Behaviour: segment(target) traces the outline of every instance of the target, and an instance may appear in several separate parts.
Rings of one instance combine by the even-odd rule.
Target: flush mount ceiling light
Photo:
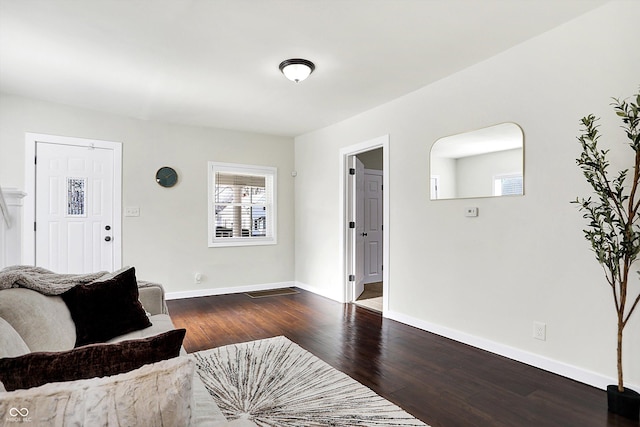
[[[288,79],[297,83],[306,79],[315,69],[315,65],[310,61],[303,59],[297,58],[292,59],[288,59],[280,63],[279,68],[280,70]]]

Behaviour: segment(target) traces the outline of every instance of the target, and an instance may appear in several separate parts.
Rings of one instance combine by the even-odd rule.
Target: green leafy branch
[[[612,290],[615,306],[618,317],[618,389],[623,392],[622,371],[622,332],[633,312],[640,302],[640,291],[628,307],[628,286],[631,266],[640,253],[640,198],[637,200],[640,177],[640,122],[639,113],[640,93],[635,95],[635,103],[631,101],[615,99],[612,104],[617,115],[622,119],[624,131],[635,154],[635,160],[630,184],[626,183],[629,173],[629,169],[620,170],[611,180],[608,174],[609,162],[607,158],[609,150],[601,150],[598,146],[600,135],[597,117],[591,114],[581,119],[582,129],[578,139],[582,148],[582,153],[576,161],[587,181],[591,186],[595,195],[587,198],[577,198],[573,203],[579,204],[584,217],[588,222],[588,227],[583,232],[603,269],[607,281]]]

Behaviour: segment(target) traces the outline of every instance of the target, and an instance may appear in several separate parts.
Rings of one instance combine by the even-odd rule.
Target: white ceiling
[[[299,135],[340,121],[415,90],[483,60],[572,19],[606,2],[595,0],[0,0],[0,91],[142,119],[291,136]],[[303,57],[316,63],[316,70],[306,81],[296,84],[286,79],[277,68],[282,59]]]

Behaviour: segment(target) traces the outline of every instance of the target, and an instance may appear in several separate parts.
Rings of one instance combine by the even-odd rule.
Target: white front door
[[[364,176],[364,192],[363,196],[364,204],[364,283],[370,283],[381,282],[383,278],[382,270],[383,264],[383,171],[371,170],[366,169]]]
[[[351,175],[352,180],[351,185],[351,221],[355,222],[355,228],[352,229],[352,241],[355,246],[352,263],[352,271],[355,277],[353,285],[353,291],[352,300],[356,300],[364,290],[364,279],[365,275],[364,264],[365,238],[364,203],[364,164],[355,156],[351,156],[350,168],[355,171],[355,175]]]
[[[74,144],[54,143],[47,141],[35,141],[36,164],[35,171],[35,265],[60,273],[84,273],[100,271],[112,271],[120,267],[119,253],[120,237],[119,203],[114,203],[120,179],[115,176],[114,162],[121,161],[112,148],[83,143],[73,139]]]

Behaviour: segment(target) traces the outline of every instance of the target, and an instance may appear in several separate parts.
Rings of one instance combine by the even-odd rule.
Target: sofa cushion
[[[30,350],[24,341],[11,325],[7,321],[0,317],[0,357],[14,357],[29,353]]]
[[[227,426],[228,423],[224,415],[207,389],[197,372],[197,367],[195,376],[194,374],[193,389],[193,395],[194,407],[192,423],[196,426],[218,427]],[[195,359],[192,354],[186,357],[189,357]]]
[[[144,281],[138,281],[139,300],[146,312],[152,315],[161,314],[168,314],[168,312],[164,297],[165,292],[161,284]],[[131,266],[126,266],[116,271],[104,274],[103,276],[93,281],[92,283],[101,282],[111,279],[131,268]]]
[[[29,425],[40,426],[60,425],[93,426],[117,425],[124,426],[189,426],[192,416],[192,388],[195,365],[194,360],[184,356],[144,366],[129,372],[108,377],[47,384],[31,389],[0,393],[0,413],[4,417],[13,408],[28,408]]]
[[[147,317],[144,309],[138,299],[138,287],[133,266],[110,279],[85,285],[78,285],[61,295],[68,308],[75,323],[76,333],[76,346],[106,341],[117,336],[133,331],[149,327],[151,323]]]
[[[76,329],[69,310],[60,296],[46,296],[36,291],[24,288],[11,288],[0,291],[0,316],[8,322],[23,339],[30,351],[54,351],[67,350],[73,348],[76,338]]]
[[[162,315],[155,315],[148,317],[153,326],[147,328],[129,332],[106,341],[108,343],[116,343],[125,340],[140,339],[159,334],[175,328],[169,315]]]
[[[36,352],[17,357],[5,358],[0,359],[0,380],[8,391],[36,387],[51,382],[58,382],[114,375],[130,371],[143,365],[179,356],[186,329],[170,330],[156,336],[138,340],[130,340],[112,344],[94,344],[76,348],[72,350],[60,352]]]
[[[164,297],[165,291],[161,285],[148,282],[140,281],[138,282],[139,288],[139,299],[145,310],[152,315],[159,314],[168,314],[168,311]]]

